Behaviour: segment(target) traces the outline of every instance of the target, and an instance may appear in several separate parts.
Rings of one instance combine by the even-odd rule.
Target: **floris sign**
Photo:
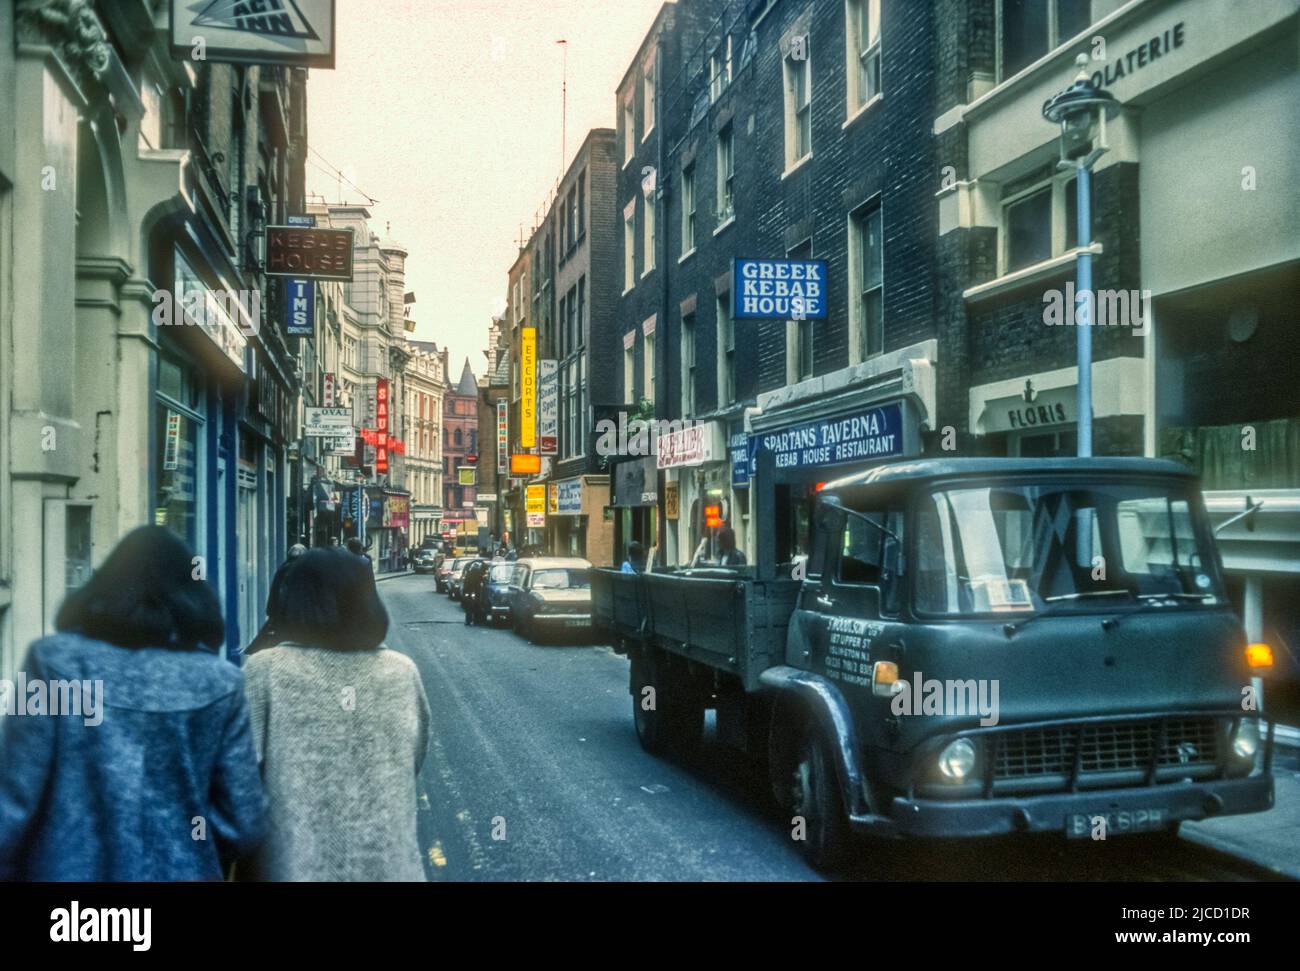
[[[272,226],[266,229],[266,274],[273,276],[351,281],[353,277],[353,231],[349,229],[330,229],[314,227]]]

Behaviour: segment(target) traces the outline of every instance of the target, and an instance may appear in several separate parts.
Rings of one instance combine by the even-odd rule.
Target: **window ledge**
[[[653,126],[644,133],[641,140],[641,144],[644,145],[655,131],[657,127]]]
[[[678,261],[679,265],[685,262],[689,258],[696,253],[696,249],[697,248],[693,247],[686,252],[682,254]]]
[[[621,296],[626,296],[634,290],[635,284],[627,287],[622,291]]]
[[[783,181],[795,173],[810,161],[814,157],[811,151],[790,165],[782,174],[780,178]]]
[[[847,130],[852,124],[869,111],[875,105],[883,101],[883,94],[878,92],[860,106],[848,116],[841,126],[842,130]]]
[[[725,221],[717,226],[713,231],[713,236],[717,236],[729,227],[735,223],[735,215],[731,216]]]
[[[1096,257],[1103,253],[1102,243],[1094,242],[1087,247],[1072,249],[1058,256],[964,290],[962,294],[964,300],[970,302],[982,300],[1003,294],[1055,275],[1072,264],[1080,253],[1087,253]]]

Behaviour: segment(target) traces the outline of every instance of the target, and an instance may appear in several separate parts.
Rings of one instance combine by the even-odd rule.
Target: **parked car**
[[[419,548],[412,553],[411,565],[414,572],[418,574],[435,572],[438,564],[438,552],[431,548]]]
[[[450,579],[456,562],[455,558],[443,552],[439,554],[441,558],[434,572],[436,590],[440,593],[450,593]]]
[[[517,562],[503,561],[493,561],[488,577],[486,592],[487,616],[489,623],[495,625],[500,620],[509,621],[512,615],[511,602],[513,595],[512,587],[516,574],[520,568]]]
[[[461,556],[454,560],[447,584],[450,597],[454,602],[460,599],[464,570],[477,557],[471,556]]]
[[[584,559],[563,557],[535,557],[517,561],[518,568],[512,581],[510,607],[515,629],[519,634],[531,640],[544,633],[563,629],[573,631],[589,631],[591,627],[591,612],[590,563]]]

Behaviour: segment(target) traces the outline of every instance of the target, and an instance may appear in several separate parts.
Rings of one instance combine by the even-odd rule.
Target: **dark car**
[[[496,561],[491,566],[487,581],[486,594],[487,620],[494,625],[502,620],[509,621],[512,615],[511,604],[513,594],[512,587],[516,574],[520,568],[516,562]]]
[[[439,554],[433,548],[421,548],[412,552],[411,559],[411,567],[416,574],[434,573],[437,567]]]
[[[462,556],[454,559],[447,581],[447,591],[454,602],[460,599],[464,570],[477,557],[469,556]]]
[[[584,559],[564,557],[537,557],[517,561],[518,570],[512,581],[511,613],[516,631],[530,640],[544,633],[564,629],[574,631],[589,631],[591,627],[591,612],[590,563]]]

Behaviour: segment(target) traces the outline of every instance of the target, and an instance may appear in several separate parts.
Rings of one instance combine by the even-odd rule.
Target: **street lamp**
[[[1093,299],[1091,255],[1088,249],[1091,243],[1090,185],[1092,165],[1107,151],[1105,132],[1106,112],[1119,104],[1109,93],[1093,85],[1087,71],[1088,55],[1082,52],[1076,60],[1080,70],[1070,87],[1054,95],[1045,102],[1042,111],[1047,121],[1059,125],[1061,133],[1061,159],[1057,168],[1076,170],[1077,236],[1075,318],[1077,345],[1077,368],[1078,456],[1085,457],[1092,455],[1092,400],[1091,385],[1092,339],[1091,331]]]

